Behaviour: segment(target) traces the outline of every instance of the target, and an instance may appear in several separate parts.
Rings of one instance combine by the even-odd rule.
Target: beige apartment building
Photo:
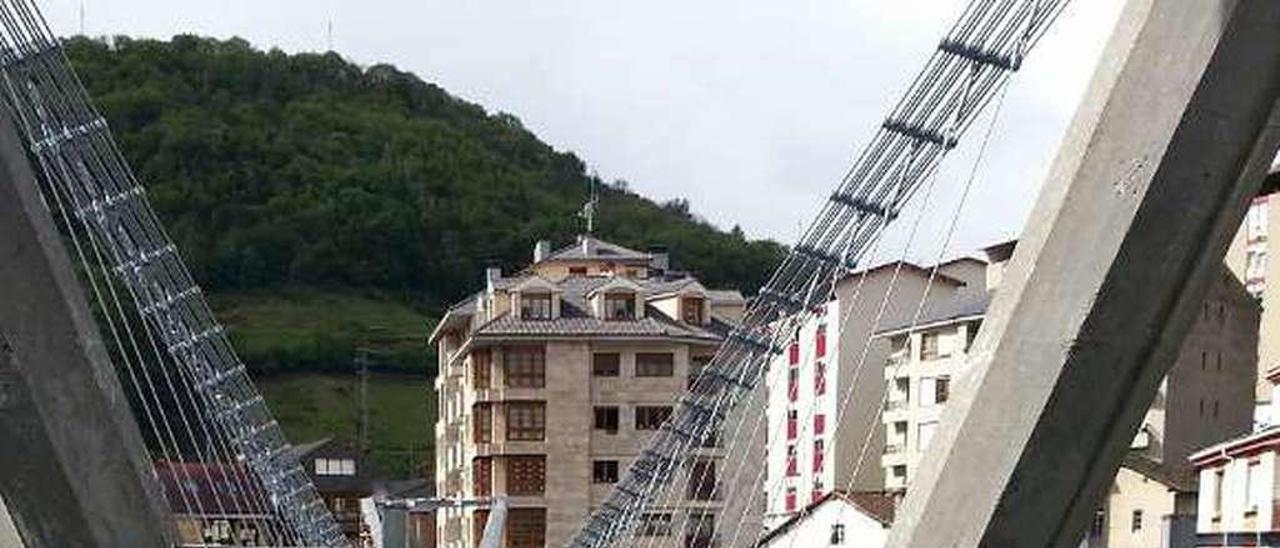
[[[1209,290],[1200,312],[1131,446],[1131,450],[1087,541],[1087,546],[1117,548],[1166,546],[1161,539],[1194,537],[1194,477],[1188,457],[1199,448],[1248,432],[1252,425],[1259,307],[1238,278],[1225,268]],[[887,341],[889,356],[883,373],[888,394],[883,419],[886,440],[882,463],[887,491],[904,492],[944,412],[953,380],[966,373],[967,353],[982,322],[989,297],[974,297],[933,306],[923,318],[883,329],[876,336]],[[989,260],[988,291],[998,291],[1000,275],[1017,242],[1008,242],[985,249]]]
[[[666,253],[644,253],[587,236],[555,252],[547,241],[536,243],[532,265],[510,276],[489,268],[481,291],[450,309],[429,338],[439,354],[439,373],[435,381],[440,407],[436,429],[436,483],[440,497],[481,502],[477,507],[441,509],[437,516],[439,547],[470,548],[478,542],[490,511],[484,502],[503,495],[510,501],[504,545],[515,548],[559,546],[568,541],[594,507],[601,503],[654,432],[672,414],[674,401],[685,391],[690,379],[712,356],[732,323],[740,321],[745,303],[739,292],[707,289],[693,276],[668,270]],[[708,548],[722,542],[717,517],[731,501],[747,498],[721,480],[727,467],[722,439],[704,446],[687,477],[697,477],[657,511],[642,516],[639,532],[659,546]]]

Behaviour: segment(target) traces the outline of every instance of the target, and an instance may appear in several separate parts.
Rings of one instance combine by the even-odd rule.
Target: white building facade
[[[794,516],[778,525],[755,546],[763,548],[822,548],[831,547],[854,548],[880,548],[885,545],[893,518],[893,502],[883,495],[876,493],[847,493],[831,492],[797,512]]]
[[[880,492],[884,483],[880,459],[884,446],[884,432],[877,417],[884,402],[884,369],[889,349],[884,340],[872,336],[880,326],[898,324],[914,317],[924,297],[931,303],[946,303],[973,295],[985,294],[986,264],[972,258],[940,264],[936,270],[908,263],[893,263],[851,274],[837,284],[834,299],[813,312],[784,350],[770,365],[766,379],[768,404],[766,414],[765,527],[771,530],[832,492]]]

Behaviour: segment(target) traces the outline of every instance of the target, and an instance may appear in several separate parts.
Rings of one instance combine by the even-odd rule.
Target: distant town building
[[[691,275],[671,271],[666,252],[641,252],[585,235],[572,245],[553,251],[550,242],[537,242],[531,266],[510,276],[489,268],[481,291],[450,308],[429,337],[440,359],[435,383],[440,407],[436,431],[436,488],[442,498],[482,501],[501,494],[509,498],[505,545],[512,548],[563,546],[604,499],[651,436],[672,413],[674,403],[714,353],[732,324],[740,320],[746,303],[739,292],[709,289]],[[716,518],[726,507],[749,498],[747,490],[725,485],[726,457],[722,436],[713,436],[683,477],[684,486],[671,504],[641,517],[638,532],[661,546],[704,548],[723,545],[723,524]],[[438,543],[447,548],[475,547],[489,514],[486,505],[473,508],[444,508],[437,513]]]
[[[1150,407],[1121,470],[1086,542],[1089,547],[1166,546],[1178,535],[1190,540],[1193,505],[1189,501],[1194,490],[1188,456],[1198,448],[1246,432],[1251,428],[1259,310],[1256,302],[1226,267],[1211,286],[1176,359]],[[885,368],[888,396],[884,419],[886,443],[883,459],[886,491],[904,493],[943,413],[953,380],[967,373],[967,352],[981,324],[990,298],[957,299],[931,308],[924,317],[882,329],[876,336],[887,340],[890,354]],[[989,290],[998,292],[1000,277],[1016,243],[1010,242],[986,248],[991,272]]]
[[[357,545],[370,534],[362,519],[360,500],[373,494],[381,482],[362,452],[352,446],[327,438],[310,443],[296,446],[294,452],[310,478],[318,493],[329,509],[346,537]]]
[[[155,463],[155,470],[176,523],[178,546],[191,548],[217,546],[264,546],[281,545],[289,541],[275,523],[275,513],[267,508],[265,495],[255,483],[250,472],[241,466],[211,463],[160,461]]]
[[[384,488],[361,501],[365,523],[371,532],[372,545],[378,548],[436,548],[435,510],[420,509],[419,505],[431,508],[431,504],[422,504],[435,498],[434,481],[420,480],[388,482]]]
[[[879,325],[893,325],[911,321],[928,286],[928,304],[985,297],[986,264],[967,257],[939,265],[937,271],[906,262],[888,264],[847,275],[836,284],[833,298],[799,328],[789,346],[770,365],[767,380],[768,436],[765,525],[770,530],[834,491],[880,491],[884,483],[880,458],[886,442],[877,417],[884,395],[884,371],[888,349],[884,340],[871,337]]]
[[[1191,457],[1199,476],[1199,489],[1196,546],[1215,547],[1280,546],[1280,484],[1277,480],[1277,455],[1280,451],[1280,425],[1271,427],[1205,448]]]
[[[761,538],[755,546],[761,548],[822,548],[827,547],[880,548],[886,543],[895,508],[893,500],[882,493],[831,491],[819,499],[806,505],[802,510],[777,526]]]
[[[1233,274],[1224,269],[1208,291],[1200,311],[1132,446],[1140,455],[1184,471],[1190,467],[1185,458],[1198,447],[1248,430],[1252,415],[1252,388],[1256,371],[1254,353],[1259,309]],[[933,307],[921,319],[881,330],[876,336],[889,340],[890,356],[885,372],[889,394],[884,420],[886,429],[886,489],[899,490],[906,486],[943,408],[939,405],[948,399],[951,379],[966,372],[966,353],[980,325],[990,298],[975,298]],[[1012,252],[1013,242],[987,248],[991,270],[1001,271]],[[998,291],[998,282],[988,289]]]
[[[1267,409],[1272,403],[1270,387],[1264,380],[1266,371],[1280,366],[1280,301],[1276,301],[1280,292],[1280,261],[1269,259],[1278,250],[1272,248],[1271,242],[1280,242],[1280,181],[1280,173],[1273,173],[1264,184],[1258,195],[1252,200],[1244,220],[1224,259],[1225,264],[1243,282],[1247,292],[1260,302],[1262,308],[1257,340],[1258,370],[1255,398],[1258,405],[1256,426],[1260,428],[1277,423],[1268,421],[1272,413]]]

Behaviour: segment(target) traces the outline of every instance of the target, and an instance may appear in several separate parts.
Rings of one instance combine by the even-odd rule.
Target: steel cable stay
[[[235,462],[230,451],[225,446],[223,440],[210,434],[207,417],[200,413],[196,413],[203,437],[203,441],[197,440],[195,431],[187,414],[188,408],[184,402],[191,403],[193,412],[197,407],[196,399],[189,383],[179,382],[175,384],[165,363],[165,354],[159,351],[154,336],[149,330],[143,329],[150,343],[151,352],[146,359],[141,356],[136,335],[132,333],[132,324],[129,319],[125,319],[125,312],[114,285],[104,282],[112,277],[105,270],[103,253],[93,233],[82,227],[84,234],[93,245],[95,260],[101,273],[100,277],[110,292],[112,304],[101,303],[103,310],[113,308],[116,315],[122,318],[121,323],[130,334],[134,353],[139,361],[152,360],[150,363],[159,365],[158,370],[163,376],[164,384],[178,405],[179,416],[182,423],[181,429],[186,435],[186,439],[197,452],[201,462]],[[39,157],[40,161],[50,161],[50,154],[54,154],[51,160],[57,162],[58,171],[64,178],[76,176],[88,178],[92,178],[93,166],[80,163],[75,170],[68,166],[68,161],[59,154],[59,146],[45,147]],[[248,490],[242,472],[232,475],[230,499],[240,508],[250,508],[245,499],[248,492],[261,495],[258,489]],[[150,377],[151,373],[148,368],[142,368],[147,383],[155,393],[155,382]],[[214,486],[215,481],[207,468],[202,468],[201,472],[206,482]],[[190,480],[190,472],[183,467],[179,467],[175,474],[186,480]],[[264,527],[260,522],[258,529],[270,531],[276,527],[269,523]],[[215,498],[214,504],[218,505],[220,511],[224,510],[221,498]],[[216,453],[216,458],[210,459],[205,451],[206,448]],[[84,211],[83,204],[76,203],[71,205],[78,211]],[[69,196],[59,202],[70,202],[76,200],[76,196]],[[84,217],[77,214],[76,218],[81,222],[78,226],[84,227]],[[218,475],[225,480],[227,475],[225,468]],[[49,191],[45,190],[46,202],[54,202],[49,197]],[[8,17],[11,22],[11,15],[6,10],[0,16]],[[172,456],[162,455],[166,461],[173,462]],[[274,538],[282,538],[285,534],[274,534]],[[186,492],[181,492],[183,499],[187,497]],[[202,510],[195,515],[205,515]],[[171,428],[166,421],[166,430]],[[267,514],[264,509],[258,513]],[[183,369],[178,369],[179,374],[183,373]],[[140,320],[137,324],[145,326]],[[23,112],[15,115],[21,117]],[[266,507],[260,504],[260,508]],[[54,198],[60,197],[61,193]]]
[[[950,251],[950,245],[989,146],[996,129],[1009,88],[1002,87],[998,96],[996,105],[970,170],[961,188],[961,194],[950,216],[949,221],[937,253],[931,262],[928,279],[914,307],[907,331],[913,332],[923,317],[932,290],[939,274],[939,268]],[[852,402],[853,389],[857,386],[867,363],[875,330],[879,327],[896,288],[901,269],[912,246],[920,220],[924,217],[926,205],[924,205],[899,259],[885,295],[876,314],[872,330],[861,344],[860,353],[848,388],[843,395],[834,419],[837,424],[842,421],[849,406]],[[859,443],[850,478],[844,488],[844,492],[851,492],[862,468],[870,454],[871,442],[876,431],[881,428],[880,421],[888,401],[888,390],[886,389],[875,407],[866,436]],[[834,523],[841,523],[846,509],[845,505],[839,505]],[[800,510],[798,519],[803,519],[812,508],[806,506]],[[792,536],[786,548],[794,548],[797,536]],[[890,378],[895,377],[902,364],[896,364]],[[873,378],[868,382],[884,382],[882,378]],[[809,423],[802,423],[803,428]]]
[[[720,350],[694,380],[695,390],[679,400],[672,418],[655,435],[648,447],[633,463],[608,499],[592,515],[569,545],[576,546],[605,546],[624,535],[654,500],[653,482],[668,477],[676,465],[688,462],[689,448],[698,445],[679,438],[698,438],[718,428],[724,419],[700,413],[699,409],[733,409],[749,392],[770,355],[778,351],[773,334],[781,319],[817,304],[812,295],[830,296],[830,283],[818,291],[805,291],[804,282],[814,279],[831,279],[832,271],[856,267],[840,257],[859,257],[875,238],[874,219],[879,216],[891,221],[1004,85],[1067,4],[1067,0],[976,0],[970,4],[872,140],[796,245],[749,307],[741,326],[732,332]],[[704,384],[704,378],[747,379],[743,387],[720,382]],[[696,392],[699,385],[718,392],[709,397]],[[894,166],[904,166],[900,180],[890,176]]]
[[[279,524],[263,526],[268,532],[274,527],[285,541],[311,546],[343,546],[347,543],[290,451],[288,445],[219,326],[155,214],[108,129],[63,55],[60,44],[30,0],[0,1],[0,43],[7,104],[14,113],[21,134],[49,184],[82,225],[112,275],[127,290],[165,375],[169,373],[165,364],[176,364],[177,376],[166,376],[164,384],[174,388],[173,398],[189,401],[198,421],[185,416],[188,436],[197,436],[196,422],[205,440],[190,439],[203,458],[226,459],[221,474],[235,503],[269,510]],[[115,320],[129,321],[127,315],[116,314]]]

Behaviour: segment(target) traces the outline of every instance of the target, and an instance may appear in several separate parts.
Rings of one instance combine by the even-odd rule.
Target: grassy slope
[[[421,376],[400,375],[375,373],[370,376],[369,393],[370,455],[380,471],[390,477],[422,477],[428,473],[433,457],[433,426],[437,407],[430,380]],[[256,378],[256,383],[264,395],[291,442],[301,444],[327,437],[353,442],[359,439],[359,377],[351,374],[319,374],[309,373]]]
[[[423,375],[432,373],[428,367],[432,363],[425,342],[426,336],[435,320],[398,301],[349,293],[302,288],[290,288],[277,291],[218,293],[211,296],[212,305],[220,319],[229,327],[234,344],[246,362],[256,372],[269,374],[296,371],[350,372],[355,370],[353,362],[356,349],[362,347],[374,349],[376,356],[372,361],[375,370]]]
[[[255,374],[255,380],[292,443],[299,444],[330,437],[355,443],[359,436],[359,378],[352,363],[357,346],[375,349],[369,391],[370,455],[381,471],[391,478],[421,477],[432,460],[433,426],[436,406],[428,368],[432,360],[425,347],[425,338],[434,320],[397,301],[349,293],[302,288],[277,291],[212,295],[211,302],[218,316],[228,327],[238,351]]]

